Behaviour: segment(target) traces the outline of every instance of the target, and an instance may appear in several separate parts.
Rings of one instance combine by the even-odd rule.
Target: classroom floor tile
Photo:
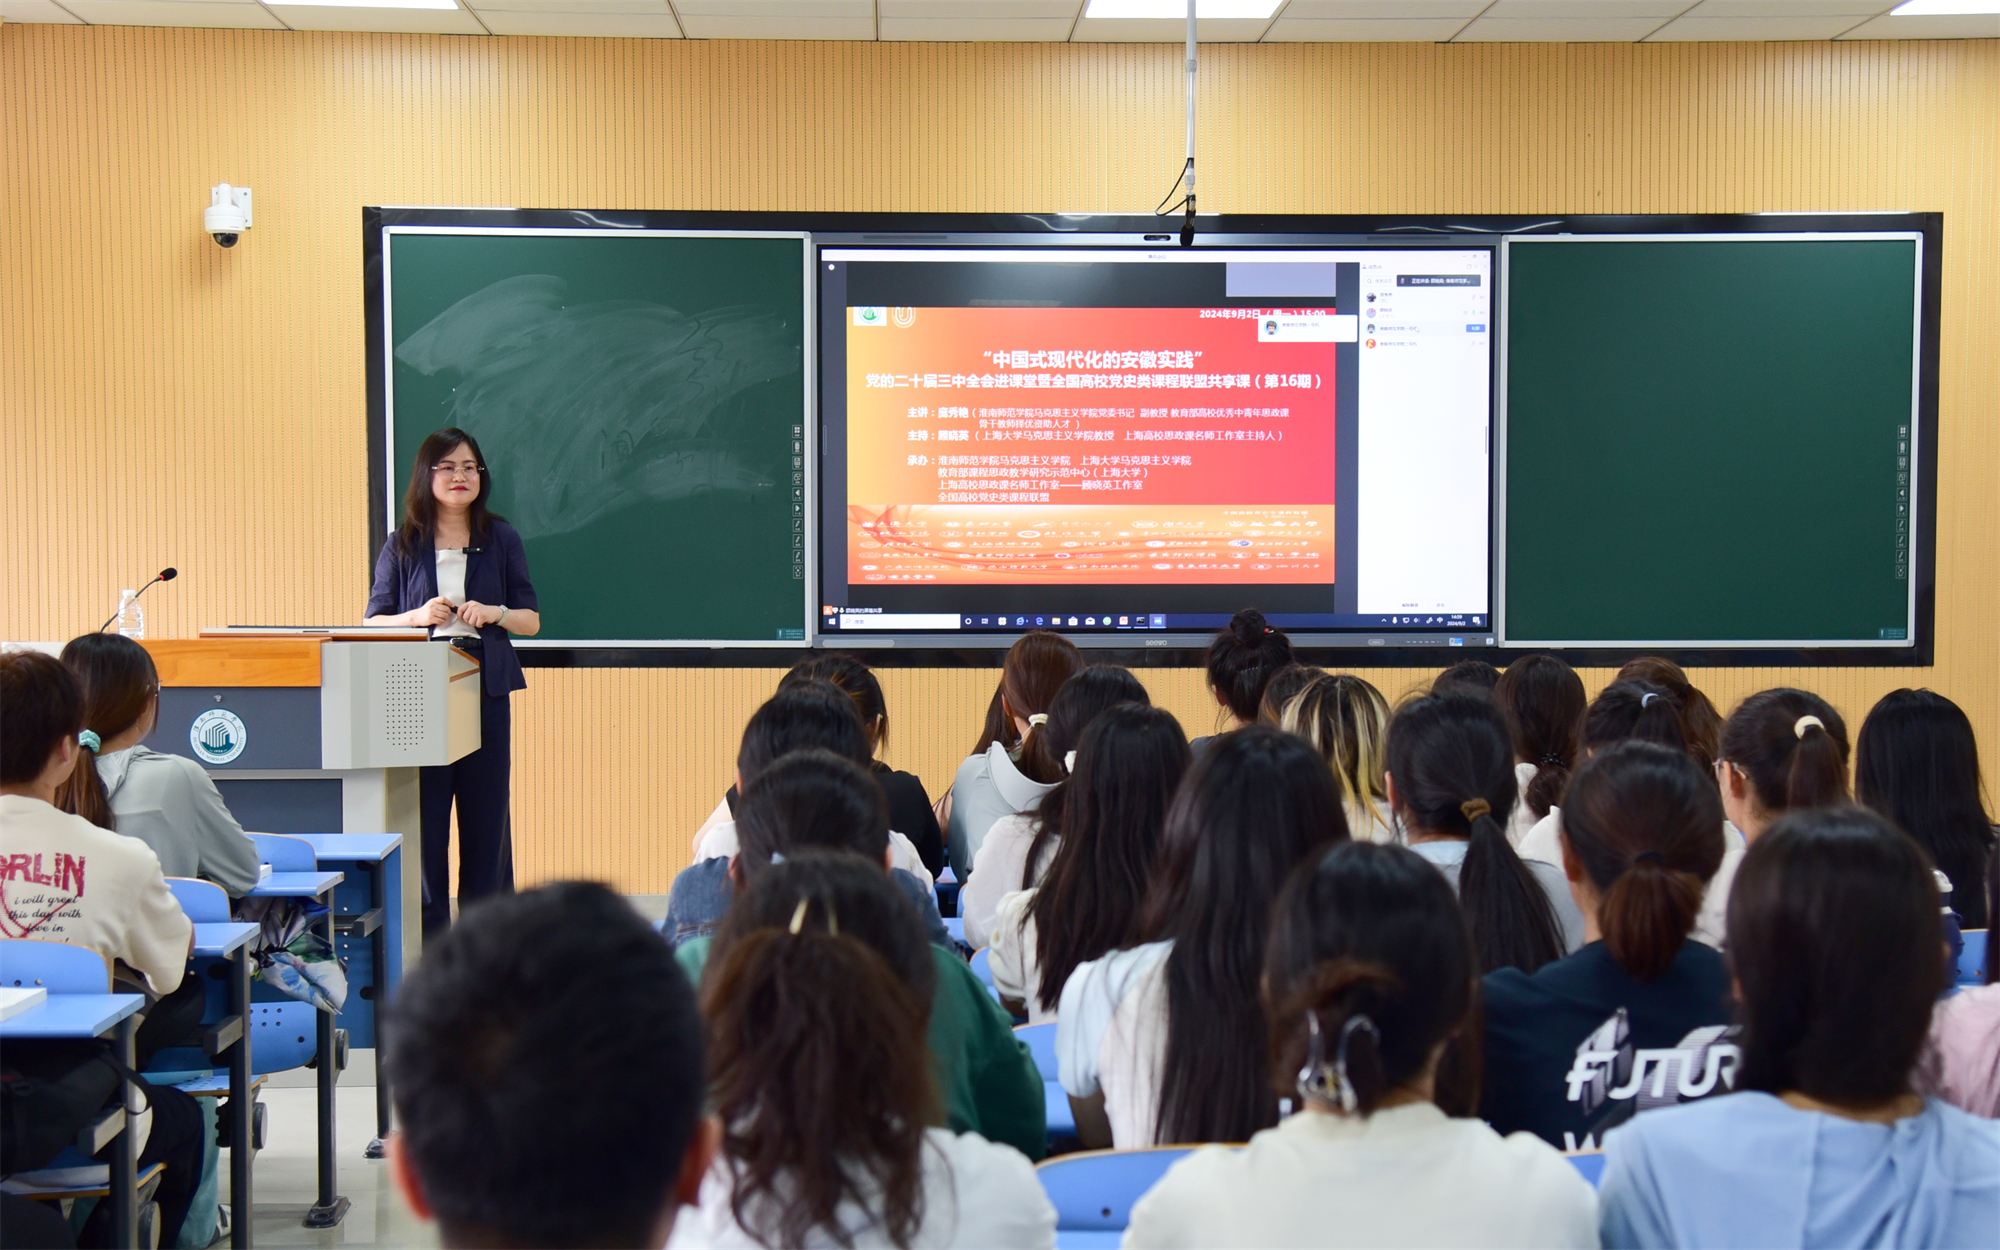
[[[254,1242],[261,1247],[320,1247],[361,1246],[430,1248],[439,1244],[433,1227],[414,1216],[395,1189],[387,1161],[366,1159],[363,1154],[374,1133],[374,1089],[369,1086],[343,1084],[336,1092],[339,1192],[350,1199],[352,1205],[341,1225],[328,1231],[304,1228],[302,1221],[317,1195],[315,1090],[308,1088],[266,1088],[261,1100],[268,1105],[267,1144],[256,1160],[254,1191]],[[227,1200],[227,1157],[223,1157],[225,1204]]]

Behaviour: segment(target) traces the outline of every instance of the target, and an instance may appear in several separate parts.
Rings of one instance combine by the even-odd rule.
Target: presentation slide
[[[1206,253],[831,249],[821,252],[823,632],[1213,629],[1239,607],[1258,606],[1285,628],[1340,631],[1397,626],[1477,636],[1486,629],[1490,252],[1484,249],[1334,250]]]

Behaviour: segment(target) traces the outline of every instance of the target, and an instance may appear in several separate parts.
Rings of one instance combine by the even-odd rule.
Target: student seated
[[[259,857],[255,843],[246,835],[206,772],[193,759],[154,751],[143,744],[157,721],[159,681],[151,656],[131,638],[112,634],[88,634],[72,640],[62,651],[62,661],[78,677],[85,698],[85,752],[59,794],[57,806],[102,827],[142,841],[154,850],[165,876],[207,879],[222,887],[231,898],[241,897],[259,881]]]
[[[1340,788],[1350,834],[1357,840],[1392,842],[1399,839],[1384,789],[1385,751],[1390,708],[1378,688],[1358,676],[1321,674],[1286,703],[1278,727],[1304,738],[1326,758]]]
[[[1385,785],[1392,809],[1411,849],[1437,866],[1458,893],[1469,920],[1482,973],[1506,966],[1531,971],[1583,945],[1584,923],[1560,870],[1544,863],[1522,861],[1508,843],[1500,821],[1515,804],[1517,779],[1504,720],[1492,703],[1458,696],[1426,696],[1403,705],[1390,724]]]
[[[1670,693],[1680,705],[1688,753],[1703,769],[1711,769],[1718,755],[1723,719],[1708,696],[1692,684],[1680,666],[1662,657],[1642,656],[1629,661],[1618,670],[1614,677],[1614,684],[1637,682],[1649,684]]]
[[[1063,777],[1032,810],[1003,817],[994,822],[979,846],[971,876],[964,881],[959,897],[959,914],[963,917],[965,940],[975,950],[990,945],[996,907],[1003,894],[1032,888],[1040,880],[1063,835],[1066,801],[1073,788],[1073,759],[1084,730],[1101,712],[1119,703],[1151,704],[1145,687],[1128,669],[1109,665],[1088,667],[1066,681],[1052,701],[1045,730],[1047,749],[1062,763]]]
[[[1434,679],[1429,693],[1435,696],[1460,695],[1476,699],[1491,699],[1502,675],[1501,670],[1488,662],[1477,660],[1463,660],[1448,666]]]
[[[1478,1066],[1445,1059],[1477,1033],[1476,975],[1468,928],[1447,883],[1423,860],[1402,847],[1347,843],[1324,852],[1295,873],[1276,906],[1262,984],[1276,1057],[1270,1068],[1275,1092],[1301,1108],[1277,1125],[1256,1133],[1242,1150],[1208,1146],[1175,1164],[1133,1208],[1126,1247],[1597,1247],[1596,1199],[1588,1183],[1554,1150],[1525,1133],[1503,1137],[1470,1114],[1477,1101]]]
[[[1924,1055],[1915,1073],[1916,1090],[1986,1119],[2000,1118],[2000,959],[1996,957],[1989,928],[1984,985],[1962,989],[1937,1003]],[[2000,854],[1990,858],[1983,888],[1987,916],[2000,915]]]
[[[890,828],[902,834],[913,845],[933,880],[942,872],[947,862],[937,816],[921,780],[912,773],[892,769],[878,758],[888,741],[889,721],[881,685],[873,671],[857,657],[842,653],[823,653],[798,662],[780,682],[779,689],[803,681],[820,680],[830,682],[851,697],[872,749],[869,766],[889,802]],[[740,790],[733,784],[695,835],[697,849],[712,827],[733,820]]]
[[[1266,687],[1276,674],[1296,664],[1288,636],[1268,624],[1262,613],[1252,608],[1236,612],[1228,626],[1216,634],[1208,649],[1205,666],[1209,690],[1219,706],[1219,714],[1228,716],[1227,732],[1257,723]],[[1199,759],[1219,735],[1205,735],[1189,743],[1194,757]]]
[[[880,872],[855,855],[806,852],[760,870],[719,936],[700,994],[707,1027],[711,1104],[721,1124],[721,1149],[700,1187],[698,1209],[682,1219],[669,1246],[1052,1247],[1056,1217],[1026,1156],[977,1132],[943,1128],[927,1039],[938,1033],[928,1016],[954,992],[937,982],[944,969],[911,914]],[[1042,1089],[1030,1065],[1038,1108]]]
[[[1914,1093],[1910,1083],[1937,997],[1947,986],[1937,927],[1939,895],[1929,862],[1917,845],[1871,811],[1850,807],[1794,812],[1756,836],[1738,874],[1728,907],[1729,963],[1738,987],[1741,1055],[1735,1093],[1645,1113],[1609,1136],[1601,1188],[1601,1235],[1606,1247],[1934,1247],[1993,1246],[2000,1224],[2000,1125]]]
[[[1677,738],[1671,746],[1636,741],[1613,745],[1591,757],[1569,784],[1562,831],[1564,871],[1585,921],[1586,946],[1531,973],[1503,967],[1484,979],[1484,1100],[1479,1114],[1501,1132],[1528,1131],[1565,1150],[1596,1149],[1608,1132],[1646,1109],[1728,1091],[1735,1047],[1720,1037],[1730,1018],[1729,976],[1718,950],[1690,938],[1706,887],[1724,856],[1720,798],[1711,780],[1686,754]]]
[[[714,1150],[716,1127],[704,1118],[703,1040],[693,993],[666,944],[624,900],[599,884],[566,882],[480,901],[426,948],[385,1014],[385,1072],[391,1076],[398,1130],[390,1139],[391,1167],[401,1192],[419,1218],[435,1219],[446,1247],[658,1247],[667,1240],[680,1205],[693,1202]]]
[[[1323,760],[1302,740],[1264,725],[1223,734],[1188,773],[1166,817],[1161,850],[1134,944],[1077,965],[1061,992],[1056,1043],[1060,1071],[1084,1144],[1128,1148],[1164,1143],[1239,1141],[1276,1122],[1277,1108],[1269,1077],[1268,1041],[1257,986],[1272,905],[1288,873],[1307,856],[1348,836],[1337,791]]]
[[[944,803],[948,859],[960,882],[970,879],[981,844],[994,823],[1004,817],[1033,810],[1064,777],[1061,757],[1050,748],[1045,730],[1056,693],[1084,666],[1075,644],[1053,631],[1029,630],[1006,653],[1000,683],[975,752],[960,764]]]
[[[1988,865],[1994,854],[1995,830],[1984,805],[1977,742],[1969,717],[1951,700],[1928,690],[1899,689],[1884,696],[1866,716],[1855,743],[1855,797],[1915,838],[1953,885],[1947,900],[1965,929],[1988,929],[1990,918],[1982,893]]]
[[[1509,845],[1518,845],[1536,822],[1548,815],[1578,763],[1581,749],[1580,731],[1587,700],[1580,678],[1567,663],[1551,655],[1528,655],[1510,664],[1494,687],[1490,700],[1502,711],[1514,754],[1517,798],[1504,822]]]
[[[1621,680],[1605,688],[1587,709],[1582,734],[1585,758],[1622,741],[1646,741],[1688,754],[1703,770],[1712,772],[1713,749],[1699,746],[1700,727],[1691,718],[1690,706],[1668,688],[1644,680]],[[1725,819],[1722,823],[1725,854],[1720,868],[1712,875],[1692,935],[1695,940],[1720,948],[1728,886],[1747,846],[1743,834]],[[1561,805],[1552,805],[1547,816],[1536,823],[1517,848],[1521,857],[1561,867],[1563,863],[1560,835],[1563,815]]]
[[[929,955],[934,969],[923,989],[928,1001],[928,1038],[945,1100],[946,1121],[955,1131],[980,1133],[1039,1159],[1046,1147],[1045,1089],[1028,1048],[1013,1035],[1012,1022],[954,950],[932,940]],[[829,853],[859,855],[881,874],[886,849],[878,817],[858,821],[850,817],[867,777],[847,763],[817,752],[788,758],[771,771],[790,775],[752,789],[742,801],[744,850],[736,859],[739,895],[718,935],[697,937],[676,948],[676,954],[689,976],[699,982],[759,878],[794,860],[810,858],[823,866]],[[903,891],[884,885],[900,902],[898,909],[923,931],[920,914]]]
[[[1140,942],[1140,911],[1157,864],[1166,814],[1191,759],[1179,722],[1167,711],[1134,702],[1114,706],[1092,721],[1076,751],[1073,775],[1061,790],[1063,838],[1040,885],[1004,895],[999,902],[989,962],[994,986],[1011,1009],[1038,1025],[1055,1019],[1064,984],[1077,965]]]
[[[57,795],[86,750],[77,741],[84,728],[85,699],[74,674],[56,658],[36,652],[0,653],[0,900],[0,937],[66,943],[97,951],[112,971],[119,991],[145,992],[150,1016],[182,985],[193,940],[193,926],[170,891],[153,850],[143,841],[122,836],[54,806]],[[141,1170],[158,1161],[167,1165],[156,1199],[161,1208],[161,1244],[176,1244],[204,1172],[203,1115],[192,1097],[170,1087],[145,1085],[154,1125],[138,1160]],[[32,1051],[32,1042],[8,1042],[9,1050]],[[141,1046],[140,1067],[149,1056],[150,1046]]]
[[[1259,706],[1257,718],[1258,723],[1282,728],[1285,709],[1301,692],[1327,674],[1322,669],[1292,662],[1279,668],[1268,678]]]

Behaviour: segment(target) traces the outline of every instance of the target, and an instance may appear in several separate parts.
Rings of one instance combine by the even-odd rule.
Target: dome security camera
[[[252,193],[249,187],[233,187],[226,182],[215,186],[211,192],[211,204],[203,213],[204,230],[211,235],[217,244],[225,249],[233,247],[242,233],[252,226]]]

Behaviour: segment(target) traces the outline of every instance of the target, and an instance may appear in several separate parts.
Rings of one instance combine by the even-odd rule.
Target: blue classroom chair
[[[311,844],[297,837],[279,834],[254,833],[249,835],[257,845],[260,860],[271,865],[272,872],[317,872],[319,859]]]
[[[1600,1185],[1605,1166],[1606,1156],[1601,1152],[1567,1154],[1565,1157],[1584,1179],[1595,1188]]]
[[[1960,986],[1977,986],[1985,983],[1985,972],[1989,950],[1990,929],[1984,930],[1970,930],[1962,932],[1963,944],[1957,963],[1957,981]]]
[[[1036,1025],[1025,1025],[1014,1028],[1016,1038],[1027,1044],[1045,1081],[1055,1082],[1058,1078],[1058,1064],[1055,1048],[1056,1024],[1052,1022]]]
[[[1037,1025],[1019,1025],[1014,1031],[1017,1038],[1027,1045],[1044,1083],[1046,1131],[1051,1141],[1077,1135],[1074,1114],[1066,1092],[1059,1082],[1059,1070],[1055,1050],[1055,1023]]]
[[[227,894],[220,886],[205,880],[177,877],[167,877],[167,884],[183,911],[194,924],[231,922],[230,905]]]
[[[1124,1151],[1093,1151],[1060,1156],[1037,1165],[1037,1176],[1057,1214],[1057,1246],[1063,1249],[1117,1245],[1130,1217],[1132,1207],[1175,1162],[1196,1148],[1191,1146],[1166,1146]]]
[[[990,966],[990,948],[983,948],[973,955],[969,963],[970,969],[981,982],[991,990],[994,984]],[[948,927],[952,924],[951,920],[947,922]]]
[[[102,956],[89,948],[64,943],[26,939],[0,939],[0,985],[22,988],[44,987],[52,994],[105,994],[111,992],[110,970]]]

